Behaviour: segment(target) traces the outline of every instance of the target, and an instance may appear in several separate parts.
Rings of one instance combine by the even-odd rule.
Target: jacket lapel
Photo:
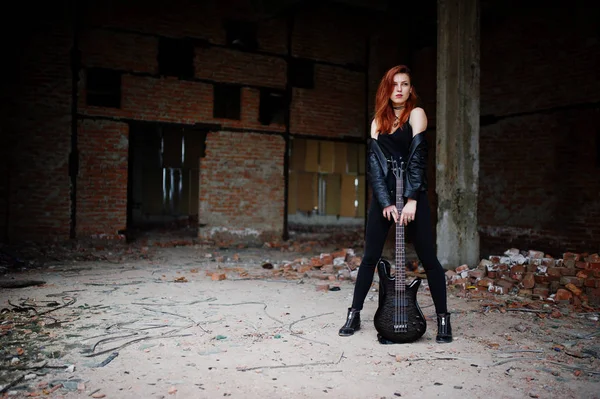
[[[415,151],[421,143],[425,140],[424,133],[425,132],[422,132],[414,136],[409,149],[409,155],[407,161],[409,163],[413,156]]]
[[[369,145],[371,150],[375,155],[377,158],[383,172],[383,175],[386,176],[388,171],[387,161],[377,141],[377,140],[370,138],[370,142]]]

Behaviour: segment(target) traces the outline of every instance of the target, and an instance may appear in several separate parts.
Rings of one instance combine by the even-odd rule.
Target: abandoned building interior
[[[413,71],[414,83],[430,121],[428,126],[430,194],[438,248],[443,265],[477,262],[481,254],[512,246],[553,251],[597,251],[600,245],[600,128],[597,68],[600,64],[597,19],[586,3],[568,8],[537,1],[468,0],[463,2],[425,1],[180,0],[164,1],[85,1],[42,6],[32,17],[16,19],[5,52],[2,117],[4,143],[0,160],[0,234],[4,240],[134,239],[141,234],[162,234],[173,229],[193,239],[260,243],[272,239],[287,239],[292,232],[320,228],[362,231],[370,195],[365,175],[366,143],[378,81],[389,67],[406,63]]]

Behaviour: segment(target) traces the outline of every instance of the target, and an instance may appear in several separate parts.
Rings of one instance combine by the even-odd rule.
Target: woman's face
[[[400,106],[404,105],[408,98],[411,91],[411,87],[410,79],[408,75],[404,73],[399,73],[394,75],[393,82],[394,80],[393,90],[390,96],[390,100],[391,100],[394,106]]]

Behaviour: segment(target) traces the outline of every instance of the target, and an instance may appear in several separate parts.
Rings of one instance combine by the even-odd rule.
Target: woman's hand
[[[383,209],[383,215],[387,220],[391,220],[392,217],[395,223],[399,220],[400,216],[398,211],[395,205],[391,205]]]
[[[403,208],[402,211],[400,218],[400,222],[404,225],[406,225],[410,222],[414,220],[416,211],[417,201],[413,199],[408,199],[407,202]]]

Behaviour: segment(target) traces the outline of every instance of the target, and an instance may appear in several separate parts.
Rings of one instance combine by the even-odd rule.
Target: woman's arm
[[[424,110],[420,107],[416,107],[411,111],[410,118],[409,122],[413,131],[413,138],[417,134],[424,132],[427,128],[427,118]]]
[[[375,141],[378,137],[378,127],[376,122],[375,119],[374,119],[371,124],[371,133],[370,131],[371,138],[375,139]]]

